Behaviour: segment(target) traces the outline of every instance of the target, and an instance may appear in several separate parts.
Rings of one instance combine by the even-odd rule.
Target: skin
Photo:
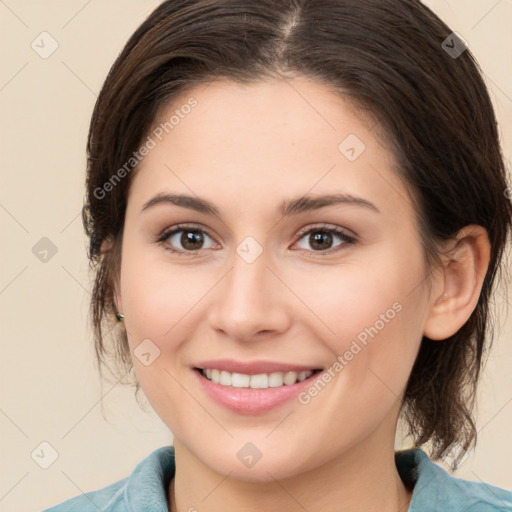
[[[453,251],[438,269],[426,269],[418,229],[416,213],[403,182],[393,170],[395,158],[375,132],[375,124],[324,85],[298,75],[288,80],[275,79],[244,86],[223,80],[193,88],[165,108],[156,124],[193,96],[199,103],[145,156],[131,184],[126,213],[119,281],[115,283],[118,309],[123,312],[131,353],[146,338],[160,349],[160,354],[148,367],[133,356],[135,370],[145,395],[174,436],[177,472],[168,493],[170,511],[320,511],[361,511],[406,511],[411,497],[394,466],[394,441],[401,399],[423,335],[441,341],[457,331],[474,310],[489,260],[489,243],[484,228],[468,225],[445,249]],[[398,302],[402,308],[307,406],[293,399],[265,413],[247,416],[225,409],[206,396],[191,368],[201,360],[223,358],[278,361],[328,368],[349,349],[354,338]],[[277,209],[286,198],[336,193],[348,193],[371,202],[378,210],[352,204],[339,204],[282,218]],[[146,201],[163,191],[203,197],[218,207],[219,215],[201,213],[171,204],[161,204],[140,212]],[[190,223],[205,231],[203,244],[197,251],[180,242],[181,232],[160,245],[154,242],[163,231],[180,223]],[[349,245],[336,236],[318,249],[311,237],[299,233],[324,224],[341,229],[357,239]],[[354,162],[347,159],[337,146],[350,134],[356,134],[367,148]],[[246,262],[235,250],[247,236],[253,237],[264,251],[253,263]],[[262,458],[250,469],[240,462],[236,453],[249,441],[261,451]],[[170,252],[168,246],[184,253],[180,256]]]

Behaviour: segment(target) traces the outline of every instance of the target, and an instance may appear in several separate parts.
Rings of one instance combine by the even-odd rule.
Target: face
[[[242,86],[224,80],[189,90],[163,112],[146,142],[149,148],[130,186],[123,239],[121,271],[117,294],[118,308],[123,312],[135,369],[145,395],[182,447],[210,469],[242,479],[263,481],[300,474],[350,453],[365,453],[383,443],[393,443],[399,406],[422,337],[429,301],[425,278],[426,274],[414,207],[400,178],[393,171],[394,157],[373,130],[374,124],[324,85],[299,76],[288,82],[277,80]],[[212,382],[196,368],[210,369],[210,378],[221,377],[221,383]]]

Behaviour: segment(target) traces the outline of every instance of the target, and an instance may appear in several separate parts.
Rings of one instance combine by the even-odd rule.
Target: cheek
[[[405,261],[391,250],[386,256],[385,251],[380,251],[379,257],[369,254],[363,259],[338,265],[319,267],[310,271],[304,271],[297,275],[288,275],[288,279],[294,283],[294,291],[310,311],[308,318],[316,318],[317,322],[310,322],[311,328],[319,329],[323,327],[325,333],[331,333],[335,340],[355,337],[369,327],[375,325],[380,332],[391,323],[396,323],[395,318],[401,316],[397,314],[410,302],[417,302],[417,297],[412,292],[421,281],[422,269],[420,264],[415,265],[414,260]]]
[[[313,339],[322,340],[332,354],[331,373],[342,378],[332,378],[345,396],[355,393],[361,399],[364,395],[370,402],[374,397],[376,406],[386,397],[394,399],[401,394],[410,374],[422,337],[422,328],[426,304],[426,300],[421,283],[424,272],[422,254],[419,249],[405,253],[393,248],[401,246],[397,245],[379,249],[379,254],[369,252],[366,260],[323,269],[323,276],[318,273],[304,274],[296,291],[298,295],[307,298],[309,312],[301,317],[305,319],[305,325]]]
[[[156,341],[166,339],[167,344],[172,344],[173,332],[181,328],[184,322],[188,323],[195,318],[195,308],[215,282],[214,276],[195,270],[193,265],[180,266],[169,262],[164,249],[141,249],[128,238],[125,243],[121,273],[121,280],[123,304],[127,329],[133,334],[132,338],[150,338]],[[207,280],[211,276],[211,283]]]
[[[416,321],[420,303],[390,288],[387,292],[382,288],[367,297],[364,292],[372,290],[362,287],[348,298],[344,296],[329,302],[330,310],[323,309],[324,319],[336,333],[326,334],[326,327],[319,327],[317,323],[311,330],[329,349],[332,354],[332,361],[323,373],[325,379],[323,384],[313,385],[300,398],[304,408],[304,420],[324,425],[324,435],[333,439],[333,444],[355,441],[363,438],[377,428],[393,410],[398,412],[400,399],[405,389],[421,340],[420,322]],[[338,439],[340,431],[346,433],[346,438]]]
[[[188,403],[187,393],[179,383],[188,378],[188,364],[186,347],[204,321],[205,315],[205,305],[208,299],[208,294],[219,280],[219,272],[199,271],[195,265],[178,265],[169,262],[163,249],[161,253],[151,250],[144,250],[131,241],[130,237],[126,236],[121,271],[121,282],[123,309],[129,344],[135,371],[144,392],[159,415],[164,418],[170,415],[172,420],[173,411],[183,403]],[[189,406],[193,409],[193,403]]]

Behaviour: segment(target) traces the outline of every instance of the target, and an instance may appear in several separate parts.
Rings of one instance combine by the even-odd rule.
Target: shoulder
[[[125,478],[100,489],[83,493],[42,511],[43,512],[134,512],[148,510],[147,505],[151,504],[150,509],[156,511],[168,511],[166,496],[167,487],[175,472],[174,455],[174,450],[172,446],[164,446],[154,451],[136,465],[132,473]]]
[[[404,481],[414,481],[414,487],[409,512],[434,512],[440,510],[450,510],[450,512],[510,512],[512,508],[512,491],[493,486],[483,482],[473,482],[458,478],[451,475],[441,467],[430,460],[426,453],[418,449],[395,452],[395,457],[397,468]]]

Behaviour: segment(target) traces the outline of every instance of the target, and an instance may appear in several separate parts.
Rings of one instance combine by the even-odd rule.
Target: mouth
[[[322,369],[317,369],[297,371],[277,372],[268,373],[248,374],[227,371],[214,368],[200,368],[196,367],[194,370],[210,381],[221,386],[233,388],[260,389],[278,388],[285,386],[290,386],[308,379],[322,371]]]
[[[193,367],[193,373],[197,379],[199,385],[207,398],[231,412],[246,415],[264,414],[281,405],[292,402],[309,386],[313,386],[315,380],[324,369],[312,369],[296,371],[245,374],[212,368]]]

